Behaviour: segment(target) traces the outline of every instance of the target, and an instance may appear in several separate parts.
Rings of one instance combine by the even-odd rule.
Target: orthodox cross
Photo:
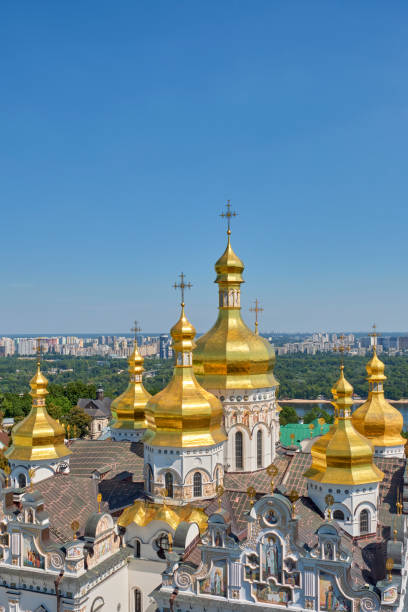
[[[345,342],[345,337],[343,334],[339,336],[340,343],[339,346],[334,348],[335,353],[336,351],[340,353],[341,355],[341,365],[344,366],[344,352],[350,350],[350,346],[346,346],[344,340]]]
[[[189,281],[189,283],[185,283],[185,276],[183,272],[179,275],[180,279],[180,283],[175,282],[173,286],[175,290],[180,289],[181,295],[181,306],[184,307],[184,295],[185,289],[191,289],[192,285]]]
[[[42,352],[42,348],[41,343],[44,339],[45,338],[37,337],[36,340],[37,348],[36,346],[37,358],[37,365],[39,366],[40,364]]]
[[[377,340],[378,334],[376,330],[376,324],[374,323],[372,327],[373,332],[368,335],[372,338],[373,338],[373,340],[372,344],[375,349],[377,345]]]
[[[235,211],[231,211],[231,207],[230,200],[228,200],[226,205],[226,209],[227,209],[225,213],[221,213],[220,216],[227,219],[227,227],[228,225],[227,234],[230,235],[231,231],[230,227],[231,223],[231,218],[237,216],[237,214]]]
[[[135,347],[137,344],[137,334],[141,332],[141,328],[138,323],[135,319],[133,327],[129,330],[134,333],[134,341]]]
[[[259,335],[258,334],[258,313],[263,312],[264,309],[261,307],[260,306],[258,299],[255,299],[255,303],[254,301],[255,306],[250,308],[250,312],[255,312],[255,334]]]

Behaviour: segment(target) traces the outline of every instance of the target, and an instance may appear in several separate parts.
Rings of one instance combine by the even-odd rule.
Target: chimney
[[[104,391],[102,387],[101,386],[97,389],[96,394],[96,399],[102,401],[103,401],[104,397]]]

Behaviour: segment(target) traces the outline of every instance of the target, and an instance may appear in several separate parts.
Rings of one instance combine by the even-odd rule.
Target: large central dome
[[[268,341],[250,330],[241,318],[240,297],[240,286],[243,281],[242,274],[244,267],[243,263],[234,252],[228,234],[228,243],[225,251],[215,265],[217,275],[216,282],[219,286],[219,312],[217,320],[212,328],[204,335],[198,339],[193,355],[194,370],[198,380],[205,388],[213,390],[230,389],[253,389],[273,387],[278,384],[273,373],[275,362],[275,351]]]

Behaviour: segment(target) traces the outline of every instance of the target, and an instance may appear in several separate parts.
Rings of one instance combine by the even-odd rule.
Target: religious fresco
[[[30,567],[40,569],[45,569],[45,558],[39,554],[35,547],[33,537],[23,534],[23,566]]]
[[[329,612],[351,612],[352,608],[351,601],[345,598],[340,592],[335,582],[334,577],[324,573],[320,573],[319,578],[319,589],[320,611]]]
[[[213,561],[211,569],[206,579],[200,581],[200,593],[213,595],[217,596],[226,597],[227,593],[227,571],[226,560],[216,560],[218,561]]]
[[[267,534],[264,538],[261,544],[261,556],[262,580],[265,582],[268,578],[273,577],[279,582],[281,582],[282,570],[282,553],[281,546],[276,537],[271,534]]]
[[[278,518],[273,508],[269,508],[265,514],[263,516],[264,519],[268,524],[273,525],[277,524],[278,520]]]
[[[288,603],[292,601],[292,597],[290,589],[272,584],[265,585],[254,584],[254,595],[257,601],[266,603],[282,605],[284,606]]]

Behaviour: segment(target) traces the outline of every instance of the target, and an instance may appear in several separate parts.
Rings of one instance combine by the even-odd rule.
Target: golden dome
[[[334,403],[337,411],[337,421],[326,435],[327,437],[321,447],[323,453],[325,445],[325,467],[318,447],[313,455],[313,461],[311,467],[304,475],[312,480],[329,484],[353,485],[366,484],[382,481],[384,475],[373,462],[373,452],[370,442],[363,437],[353,426],[351,418],[351,412],[353,388],[345,378],[343,371],[345,367],[341,366],[341,375],[334,388],[335,394],[335,399]]]
[[[388,403],[384,396],[383,382],[388,378],[384,375],[385,365],[378,357],[374,346],[374,353],[372,358],[367,364],[366,369],[368,374],[369,390],[369,396],[366,402],[359,407],[353,414],[352,419],[354,427],[364,436],[369,439],[374,447],[384,447],[401,446],[405,444],[405,439],[400,435],[403,427],[403,417],[399,410]]]
[[[12,444],[5,454],[9,461],[22,460],[20,461],[53,460],[70,455],[72,451],[65,446],[65,431],[62,425],[48,414],[45,403],[48,381],[42,373],[38,361],[36,373],[30,382],[32,400],[32,407],[30,413],[12,429]]]
[[[229,234],[228,243],[225,251],[215,265],[217,276],[215,281],[219,286],[219,314],[214,326],[205,334],[197,340],[197,345],[193,355],[195,373],[200,383],[210,390],[229,389],[253,389],[273,387],[278,385],[273,373],[275,362],[275,356],[274,349],[266,339],[254,333],[242,320],[240,304],[240,286],[243,282],[242,275],[245,266],[232,249]]]
[[[137,343],[135,342],[134,350],[128,360],[129,366],[128,370],[130,374],[130,378],[128,386],[124,392],[112,402],[111,409],[113,420],[111,426],[114,429],[124,429],[129,430],[144,429],[148,426],[145,417],[145,408],[148,401],[152,395],[143,387],[142,376],[144,370],[143,366],[144,360],[138,350]]]
[[[136,500],[133,505],[125,509],[120,516],[117,524],[121,527],[127,527],[133,523],[141,527],[144,527],[154,520],[158,520],[166,522],[174,531],[182,521],[193,523],[197,523],[201,534],[207,529],[208,517],[202,509],[188,505],[182,506],[174,506],[170,508],[167,505],[159,503],[148,503],[143,500]]]
[[[227,439],[222,425],[223,413],[221,402],[199,384],[194,374],[192,366],[192,352],[194,345],[195,330],[186,317],[183,303],[180,319],[172,329],[173,347],[176,354],[176,364],[173,372],[173,376],[166,388],[155,395],[149,400],[146,406],[146,417],[149,429],[145,435],[145,441],[154,446],[187,447],[197,447],[215,445]]]

